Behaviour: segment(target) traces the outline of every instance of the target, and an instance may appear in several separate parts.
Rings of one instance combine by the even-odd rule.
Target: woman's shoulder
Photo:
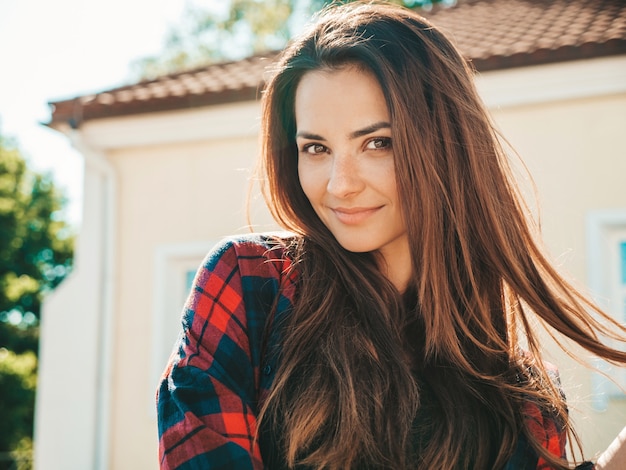
[[[279,251],[283,251],[290,247],[299,237],[291,232],[281,231],[283,232],[264,232],[233,235],[225,237],[216,245],[217,249],[223,249],[234,248],[240,251],[249,251],[255,253],[261,253]]]
[[[274,277],[290,270],[292,259],[290,255],[292,248],[297,241],[297,236],[288,232],[263,232],[229,236],[224,238],[211,249],[203,263],[203,267],[210,271],[220,270],[225,267],[229,269],[237,268],[242,276]]]

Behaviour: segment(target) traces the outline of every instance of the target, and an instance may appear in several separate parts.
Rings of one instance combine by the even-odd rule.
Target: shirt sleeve
[[[553,417],[548,415],[544,412],[535,404],[531,402],[526,402],[524,413],[530,430],[534,436],[542,445],[554,455],[561,458],[565,458],[566,434],[564,429],[557,422]],[[540,457],[537,462],[536,470],[548,470],[552,468],[544,459]]]
[[[563,459],[566,459],[566,449],[567,435],[564,424],[555,415],[541,410],[533,401],[526,401],[524,412],[529,429],[542,445],[554,455]],[[545,363],[549,376],[563,394],[559,374],[555,366]],[[539,457],[536,468],[538,470],[549,470],[552,468],[543,458]],[[593,462],[585,462],[575,468],[582,470],[591,470],[595,468]]]
[[[195,277],[194,284],[183,313],[183,330],[157,391],[160,469],[263,469],[259,447],[255,439],[256,425],[256,399],[258,379],[258,366],[252,356],[238,255],[232,243],[227,242],[208,255]]]

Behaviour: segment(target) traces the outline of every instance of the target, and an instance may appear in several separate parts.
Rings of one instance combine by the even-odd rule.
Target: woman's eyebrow
[[[377,131],[381,129],[387,129],[391,128],[390,123],[385,121],[382,121],[375,123],[358,130],[351,132],[348,137],[351,139],[353,139],[367,135]],[[300,131],[296,133],[296,138],[304,138],[314,140],[326,140],[325,138],[317,134],[310,133],[306,131]]]
[[[304,131],[300,131],[296,133],[296,138],[301,137],[299,138],[304,138],[312,140],[326,140],[325,138],[319,135],[311,133]]]
[[[392,128],[391,127],[390,123],[385,121],[381,121],[376,123],[375,123],[358,130],[354,131],[349,134],[349,139],[353,139],[364,136],[382,129]]]

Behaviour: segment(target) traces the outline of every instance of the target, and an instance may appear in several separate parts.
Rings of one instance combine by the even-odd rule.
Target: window
[[[622,239],[619,243],[619,261],[621,274],[620,279],[619,293],[621,305],[622,315],[622,320],[626,322],[626,240]]]
[[[622,323],[626,322],[626,211],[597,211],[590,214],[587,220],[587,233],[589,285],[597,303],[617,320]],[[599,411],[606,410],[609,399],[626,398],[620,387],[626,389],[626,371],[622,368],[616,368],[602,360],[598,360],[594,365],[603,373],[592,373],[593,401],[594,408]]]
[[[181,316],[183,307],[191,287],[197,270],[205,256],[216,243],[216,241],[209,242],[163,245],[156,249],[154,259],[155,263],[153,287],[153,341],[151,358],[152,362],[151,377],[149,388],[152,403],[156,387],[181,329]],[[151,414],[155,415],[154,406],[151,406]]]

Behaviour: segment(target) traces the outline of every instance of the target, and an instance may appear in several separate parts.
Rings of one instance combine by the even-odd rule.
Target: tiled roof
[[[90,119],[181,109],[251,100],[258,98],[265,71],[277,54],[251,57],[238,61],[215,64],[195,70],[164,76],[157,79],[117,88],[90,95],[81,96],[70,100],[51,102],[52,112],[51,126],[60,121],[68,122],[73,127],[79,126],[81,122]]]
[[[619,0],[460,0],[455,7],[438,10],[426,15],[434,24],[448,33],[467,58],[471,58],[476,68],[482,71],[626,53],[626,1]]]
[[[449,8],[437,7],[423,14],[452,37],[464,55],[470,59],[479,71],[493,70],[620,54],[626,54],[626,2],[622,0],[458,0],[456,5]],[[210,65],[201,69],[165,76],[156,80],[143,82],[69,100],[52,102],[52,127],[61,122],[67,122],[74,126],[91,119],[179,109],[256,99],[262,87],[265,69],[275,58],[277,53],[269,53],[264,56],[256,56],[239,61]]]

